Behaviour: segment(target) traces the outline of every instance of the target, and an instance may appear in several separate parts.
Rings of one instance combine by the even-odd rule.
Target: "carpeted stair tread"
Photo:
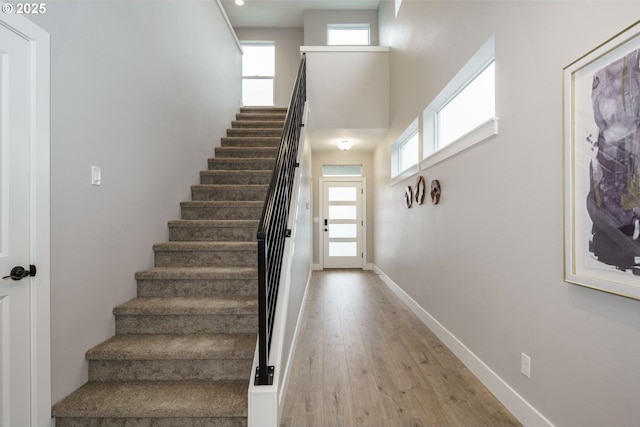
[[[208,170],[265,170],[272,171],[275,164],[275,160],[271,158],[210,158],[208,161]]]
[[[239,251],[254,250],[257,246],[257,242],[165,242],[152,245],[155,252],[164,251],[183,251],[187,252],[194,251]]]
[[[261,119],[255,117],[250,120],[236,120],[232,121],[232,128],[279,128],[281,129],[284,125],[284,120],[269,120],[265,117]]]
[[[117,335],[93,348],[86,353],[86,360],[175,360],[208,359],[252,359],[254,354],[256,339],[256,335],[252,334],[204,334],[182,335],[149,334],[145,335]]]
[[[281,136],[282,132],[282,128],[229,128],[226,133],[228,137],[237,136]]]
[[[248,106],[246,107],[241,107],[240,110],[241,113],[279,113],[286,114],[288,110],[288,107],[265,106]]]
[[[243,201],[223,201],[201,200],[189,201],[181,202],[181,218],[186,220],[195,219],[238,219],[259,220],[263,209],[264,202],[247,200]]]
[[[268,185],[270,182],[272,174],[272,170],[208,170],[200,172],[200,184],[220,184],[243,185],[248,185],[252,184],[257,185]]]
[[[238,297],[234,298],[135,298],[114,308],[113,311],[116,316],[123,316],[132,315],[139,316],[143,315],[147,316],[188,315],[213,315],[236,314],[250,314],[257,313],[257,302],[255,298],[251,297]]]
[[[158,418],[162,417],[177,418],[220,417],[247,417],[247,382],[169,381],[137,382],[93,382],[87,383],[64,400],[54,406],[52,411],[54,417],[129,418]]]
[[[135,272],[135,280],[176,280],[174,279],[209,280],[240,279],[254,279],[258,277],[257,268],[251,267],[160,267],[156,267],[147,270]]]
[[[281,142],[281,138],[277,136],[273,137],[267,137],[253,136],[249,137],[221,137],[221,147],[254,147],[277,148]]]
[[[169,227],[177,227],[194,228],[209,227],[232,228],[244,227],[245,228],[258,228],[259,220],[171,220],[167,223]]]
[[[278,147],[215,147],[215,154],[216,158],[270,158],[275,159],[278,151]]]
[[[264,112],[260,113],[236,113],[236,120],[244,120],[242,121],[251,120],[265,120],[270,121],[268,120],[280,121],[284,122],[286,119],[286,113],[279,113]]]

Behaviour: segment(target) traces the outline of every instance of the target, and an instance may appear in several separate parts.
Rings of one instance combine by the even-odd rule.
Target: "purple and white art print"
[[[634,298],[640,299],[640,25],[635,25],[567,67],[564,72],[565,101],[565,280],[579,284]]]

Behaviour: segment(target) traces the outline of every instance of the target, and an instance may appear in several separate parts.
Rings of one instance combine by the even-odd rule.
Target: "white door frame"
[[[325,202],[323,189],[325,182],[360,182],[362,186],[361,209],[363,223],[362,228],[362,263],[361,268],[365,269],[367,262],[367,215],[366,208],[367,204],[366,197],[367,192],[366,187],[366,178],[355,176],[353,177],[325,177],[319,178],[319,214],[321,217],[324,213]],[[318,234],[319,238],[318,247],[320,270],[324,270],[324,223],[321,219],[318,223]]]
[[[37,266],[37,276],[30,280],[31,320],[30,326],[31,358],[31,427],[40,427],[51,426],[51,369],[50,332],[50,140],[50,38],[48,33],[21,15],[2,13],[0,17],[0,24],[29,41],[31,46],[31,69],[30,152],[30,245],[31,249],[30,264]]]

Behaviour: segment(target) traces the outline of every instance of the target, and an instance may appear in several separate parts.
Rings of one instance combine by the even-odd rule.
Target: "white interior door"
[[[323,268],[362,268],[364,260],[363,245],[363,233],[364,223],[362,202],[363,198],[363,183],[359,181],[323,181],[323,213],[322,224],[323,246]]]
[[[30,261],[30,164],[31,58],[30,42],[0,23],[0,277],[8,275],[15,266],[23,266],[28,272]],[[0,279],[0,427],[31,426],[31,374],[30,277],[25,277],[20,280]]]

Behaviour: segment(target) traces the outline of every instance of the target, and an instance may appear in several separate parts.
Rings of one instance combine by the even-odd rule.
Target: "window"
[[[322,165],[322,173],[324,177],[358,177],[362,176],[362,165]]]
[[[275,46],[274,42],[242,42],[243,51],[242,68],[243,77],[242,92],[243,105],[248,106],[270,106],[274,105],[274,87],[275,65]]]
[[[369,24],[329,24],[327,27],[327,45],[370,45],[370,28]]]
[[[404,141],[399,147],[399,170],[403,171],[418,163],[419,158],[418,155],[418,143],[419,135],[417,131],[412,135],[410,136],[408,140]]]
[[[425,110],[423,114],[423,131],[424,135],[423,148],[424,158],[421,163],[422,168],[426,168],[489,138],[498,133],[497,124],[495,98],[495,43],[493,35],[454,77]]]
[[[438,148],[443,147],[458,139],[490,119],[495,118],[495,62],[491,62],[487,67],[470,82],[442,108],[436,114],[436,127],[438,132],[437,143]]]
[[[418,125],[418,119],[415,119],[404,131],[392,146],[392,167],[391,167],[393,183],[397,182],[418,171],[418,164],[420,157],[419,146],[420,135]]]

